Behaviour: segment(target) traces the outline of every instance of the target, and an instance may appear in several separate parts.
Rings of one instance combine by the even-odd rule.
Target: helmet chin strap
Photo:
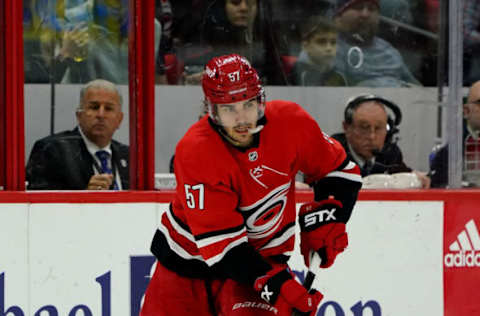
[[[238,141],[230,136],[223,128],[223,127],[217,125],[217,128],[221,135],[225,138],[232,144],[235,146],[242,147],[248,147],[248,144],[247,146],[243,145]]]
[[[250,134],[254,134],[257,133],[263,129],[264,125],[258,125],[257,127],[252,129],[248,129],[248,131]]]
[[[238,141],[230,136],[224,129],[221,125],[215,125],[219,133],[231,143],[235,146],[244,147],[248,147],[251,145],[246,145],[246,146],[242,144]],[[264,125],[258,125],[258,126],[252,129],[248,129],[248,132],[253,135],[259,132],[263,129]]]

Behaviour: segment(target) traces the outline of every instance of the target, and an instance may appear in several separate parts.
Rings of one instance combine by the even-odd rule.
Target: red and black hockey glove
[[[315,312],[324,295],[314,289],[309,292],[299,283],[294,279],[292,273],[289,268],[275,267],[262,276],[256,279],[254,285],[255,290],[260,293],[261,298],[271,305],[275,305],[278,299],[282,299],[290,306],[302,312]]]
[[[305,265],[309,266],[310,251],[316,251],[320,255],[321,261],[320,268],[328,268],[333,264],[337,255],[342,252],[348,245],[348,238],[345,224],[342,220],[341,215],[341,211],[343,206],[341,202],[332,198],[317,202],[317,201],[304,204],[300,207],[299,220],[301,231],[301,245],[300,243],[301,252],[305,260]]]

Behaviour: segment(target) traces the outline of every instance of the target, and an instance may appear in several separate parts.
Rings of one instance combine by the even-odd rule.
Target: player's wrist
[[[280,294],[281,289],[285,282],[293,278],[289,271],[285,268],[278,266],[268,271],[266,274],[256,279],[254,285],[254,289],[260,294],[261,298],[271,305],[275,304]]]
[[[331,223],[324,225],[311,232],[302,232],[301,235],[301,245],[300,243],[301,252],[305,260],[305,263],[308,267],[310,264],[309,260],[311,251],[318,253],[321,259],[321,268],[328,268],[333,264],[337,255],[344,251],[348,245],[348,236],[346,232],[346,225],[343,223]]]
[[[282,300],[290,306],[303,312],[307,312],[315,310],[323,296],[320,292],[314,290],[310,293],[298,282],[295,280],[291,271],[288,267],[284,268],[280,267],[274,267],[263,276],[258,278],[255,282],[254,288],[259,293],[261,298],[271,305],[276,305],[279,300]]]

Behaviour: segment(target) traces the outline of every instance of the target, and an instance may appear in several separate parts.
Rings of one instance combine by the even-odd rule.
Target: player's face
[[[387,114],[383,106],[377,102],[373,101],[369,101],[362,104],[357,107],[354,112],[352,124],[344,124],[345,134],[348,142],[356,153],[364,159],[370,159],[373,157],[372,150],[381,150],[385,142],[387,131]]]
[[[337,34],[334,32],[320,32],[313,35],[310,39],[303,42],[303,46],[305,50],[308,54],[311,60],[318,65],[328,65],[332,62],[335,57],[336,53],[336,46]]]
[[[239,27],[247,27],[253,24],[255,18],[257,13],[257,0],[226,0],[225,5],[225,9],[228,19],[232,25]]]
[[[473,87],[470,90],[467,104],[464,107],[464,116],[467,121],[468,125],[475,131],[480,131],[480,81],[471,86]]]
[[[76,114],[79,125],[85,135],[90,140],[100,147],[106,146],[111,140],[115,131],[118,129],[123,119],[123,112],[121,111],[120,98],[116,92],[104,89],[92,87],[86,91],[81,108]]]
[[[239,146],[246,146],[250,145],[253,139],[253,134],[249,133],[249,129],[253,129],[256,127],[259,116],[259,103],[255,97],[251,99],[230,104],[217,104],[217,115],[219,123],[230,138],[229,141],[233,144]]]
[[[337,26],[341,32],[354,34],[358,34],[367,42],[373,38],[377,32],[379,20],[379,9],[376,4],[366,0],[364,1],[360,1],[348,8],[338,16],[335,19]]]

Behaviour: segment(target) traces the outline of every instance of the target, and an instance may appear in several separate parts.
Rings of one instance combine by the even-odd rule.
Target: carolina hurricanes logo
[[[287,201],[287,194],[290,188],[290,182],[287,183],[276,188],[263,198],[252,205],[239,208],[246,220],[245,221],[247,228],[248,238],[257,239],[263,238],[272,234],[275,232],[282,222],[284,216],[284,212]]]
[[[216,69],[211,69],[207,66],[205,71],[207,75],[211,78],[213,78],[216,72]]]
[[[265,175],[263,174],[268,173],[275,176],[276,177],[279,175],[283,177],[287,177],[287,179],[289,175],[286,173],[276,170],[265,165],[259,165],[249,170],[249,173],[253,180],[255,180],[258,184],[267,189],[270,187],[265,183],[269,181],[267,180],[269,179],[264,179],[268,181],[265,181],[261,178]]]
[[[250,173],[253,177],[257,179],[261,177],[263,174],[263,169],[260,167],[257,167],[253,168],[250,172]]]

